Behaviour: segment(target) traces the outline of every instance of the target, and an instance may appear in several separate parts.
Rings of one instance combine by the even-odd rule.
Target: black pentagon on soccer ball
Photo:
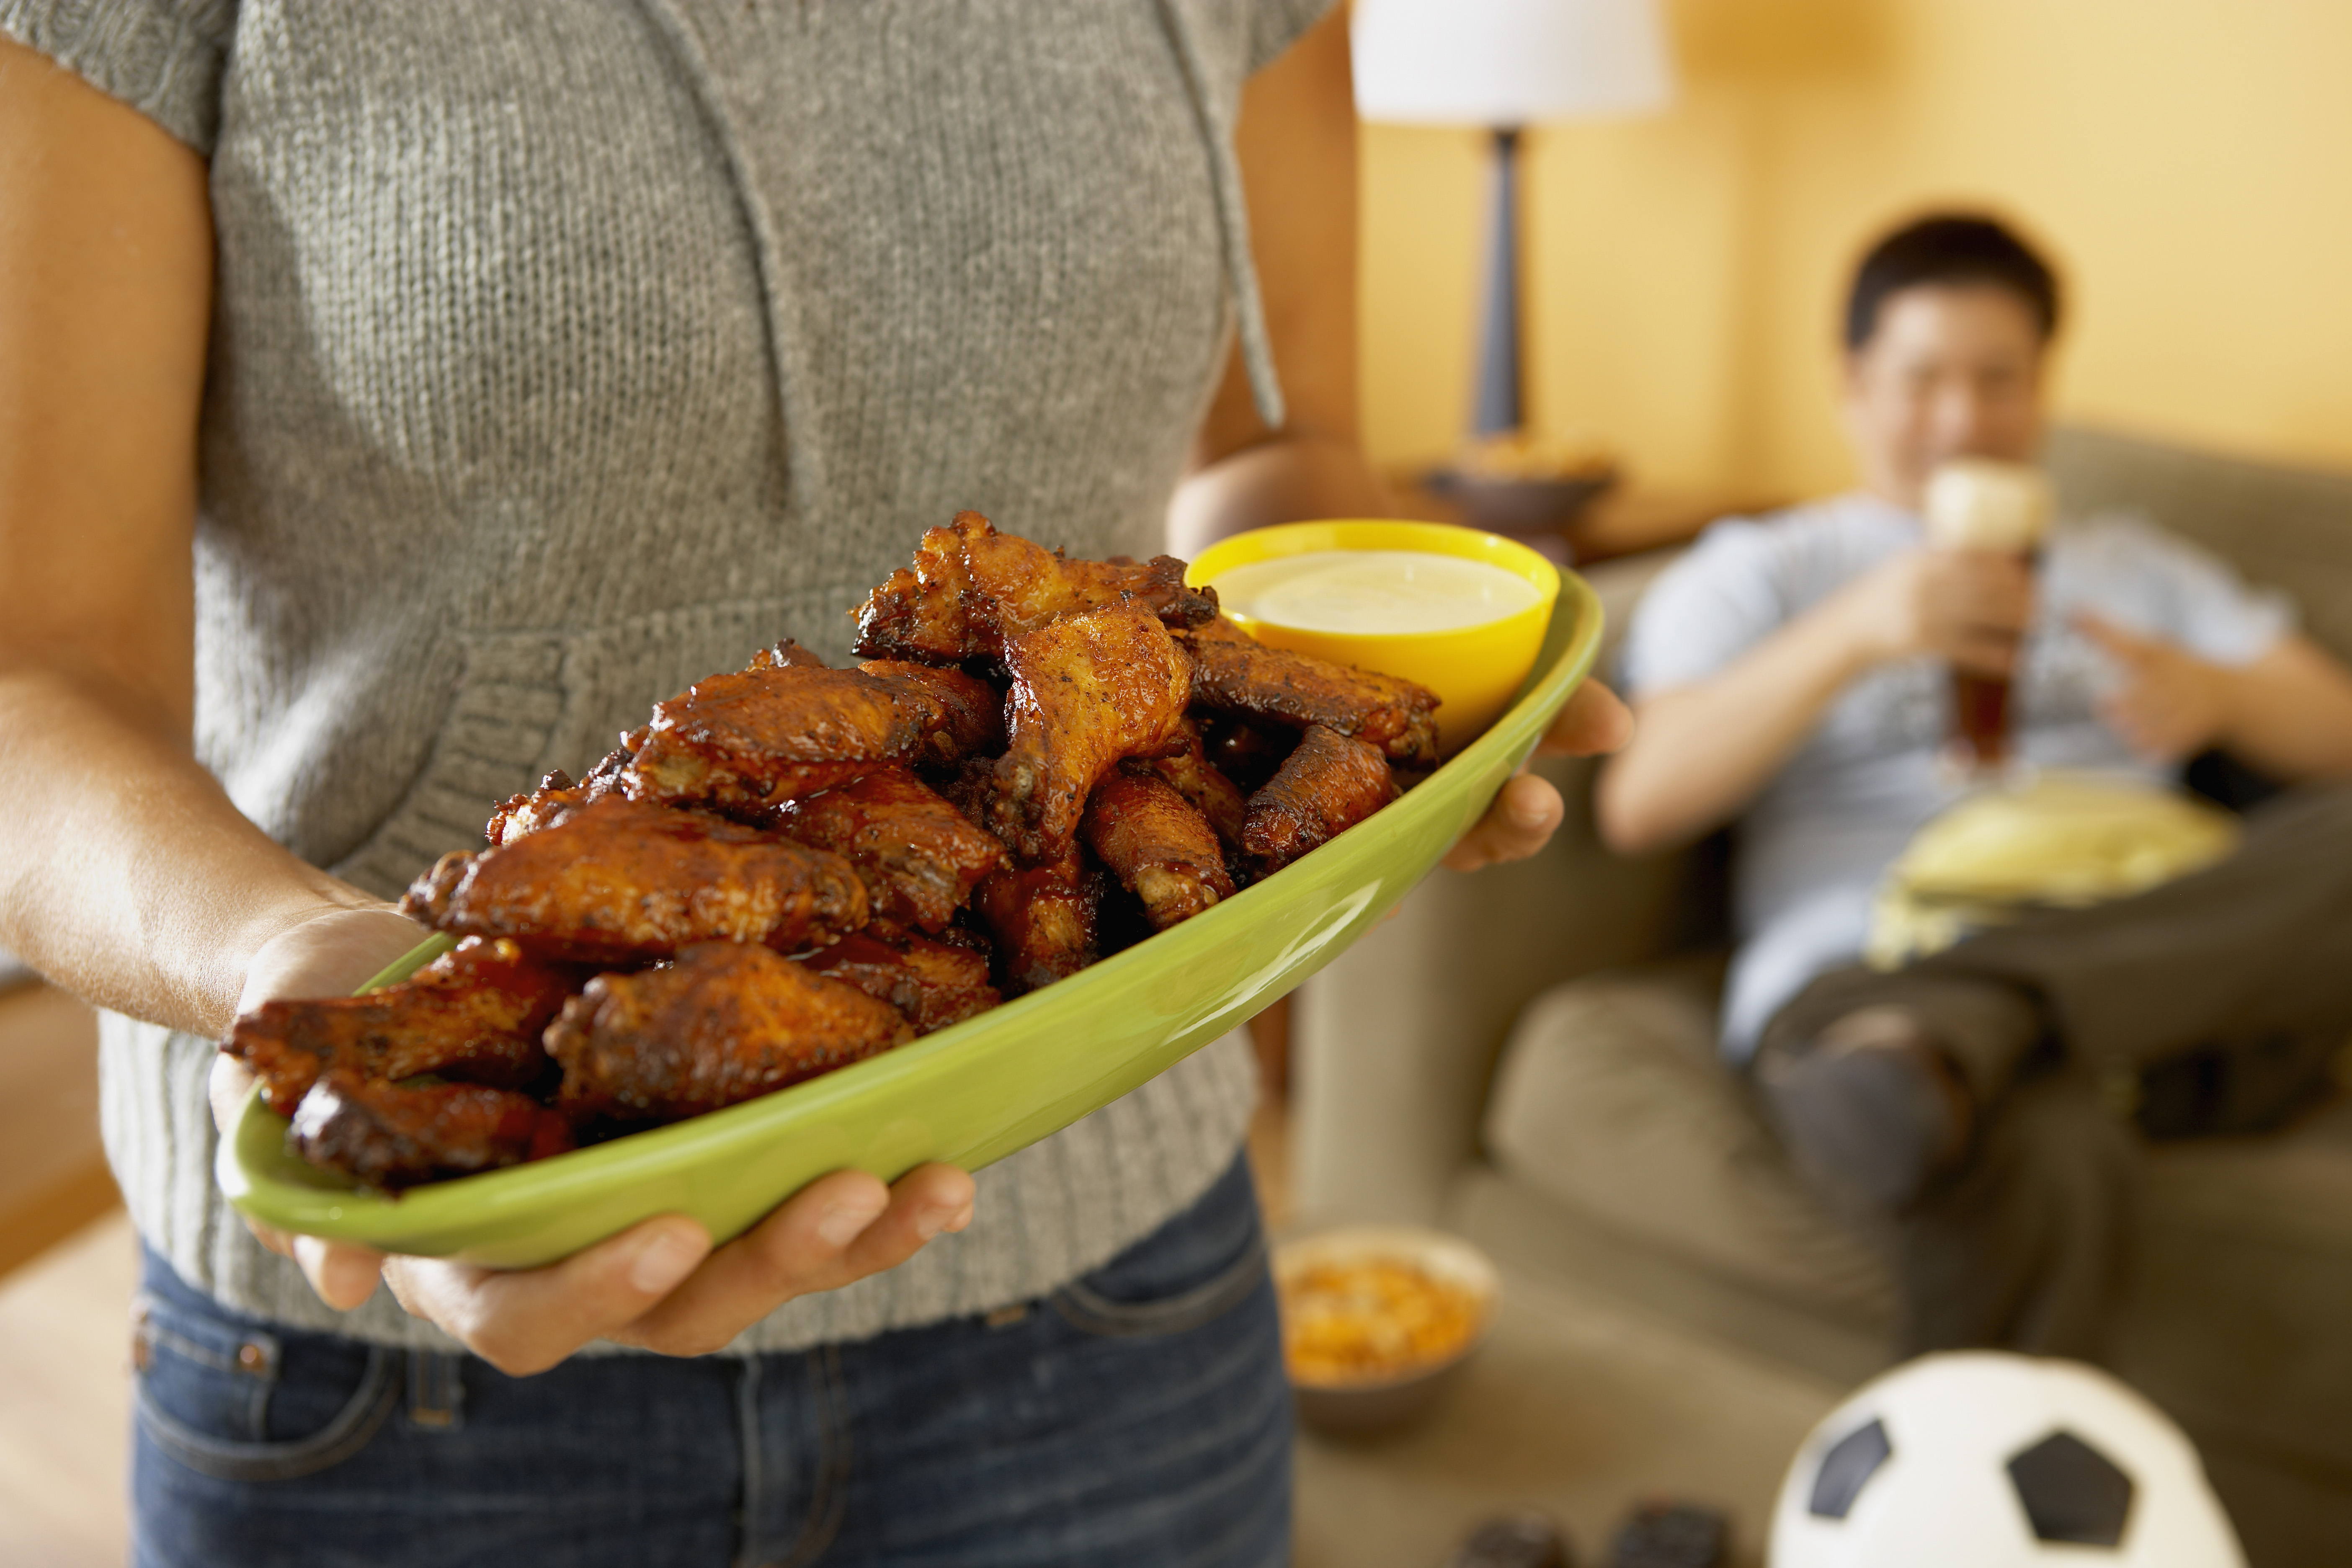
[[[1809,1505],[1810,1512],[1816,1517],[1841,1520],[1846,1518],[1864,1484],[1876,1473],[1892,1455],[1892,1447],[1883,1423],[1875,1419],[1846,1435],[1823,1454],[1815,1477]]]
[[[2113,1547],[2121,1542],[2137,1490],[2131,1479],[2108,1458],[2070,1432],[2060,1430],[2014,1455],[2006,1467],[2037,1539],[2042,1542]]]

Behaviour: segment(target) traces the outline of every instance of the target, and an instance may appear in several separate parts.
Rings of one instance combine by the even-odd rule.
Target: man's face
[[[2032,310],[2014,293],[2001,287],[1924,285],[1896,291],[1882,300],[1874,334],[1845,360],[1845,416],[1848,431],[1868,489],[1903,506],[1917,509],[1928,474],[1947,458],[1973,456],[2031,462],[2041,445],[2042,342]]]

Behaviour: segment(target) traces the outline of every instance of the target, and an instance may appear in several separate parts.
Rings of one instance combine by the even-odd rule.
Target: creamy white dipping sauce
[[[1457,630],[1501,620],[1538,605],[1539,592],[1522,576],[1484,562],[1417,551],[1323,551],[1234,566],[1211,581],[1223,607],[1233,614],[1304,631],[1340,634],[1424,633]]]

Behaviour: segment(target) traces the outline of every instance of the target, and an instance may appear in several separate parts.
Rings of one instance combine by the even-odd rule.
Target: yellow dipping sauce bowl
[[[1186,572],[1189,586],[1213,585],[1218,576],[1239,567],[1290,556],[1333,551],[1419,552],[1483,562],[1524,579],[1536,590],[1536,603],[1501,618],[1448,631],[1349,633],[1303,629],[1250,616],[1227,606],[1225,614],[1260,643],[1413,680],[1437,693],[1441,752],[1449,756],[1484,731],[1504,710],[1532,668],[1560,589],[1559,570],[1535,551],[1501,536],[1448,524],[1379,520],[1331,520],[1292,523],[1255,530],[1219,542],[1198,554]]]

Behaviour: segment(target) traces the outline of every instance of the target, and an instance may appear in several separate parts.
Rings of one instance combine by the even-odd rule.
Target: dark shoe
[[[1969,1142],[1973,1112],[1963,1081],[1915,1015],[1904,1008],[1881,1005],[1849,1013],[1825,1028],[1808,1049],[1770,1051],[1759,1062],[1758,1079],[1790,1155],[1809,1179],[1878,1211],[1899,1214],[1909,1208],[1935,1177],[1958,1162]]]
[[[1571,1568],[1571,1559],[1565,1541],[1555,1524],[1539,1513],[1521,1512],[1485,1521],[1449,1556],[1444,1568]]]
[[[1607,1568],[1723,1568],[1728,1531],[1728,1519],[1718,1510],[1694,1504],[1654,1501],[1639,1505],[1622,1527],[1613,1543]]]

